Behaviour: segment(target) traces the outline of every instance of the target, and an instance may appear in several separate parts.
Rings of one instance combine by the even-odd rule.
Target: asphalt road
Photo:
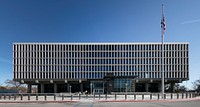
[[[58,103],[18,103],[14,104],[10,103],[0,103],[0,107],[200,107],[200,101],[198,100],[194,101],[187,101],[171,102],[90,102],[92,101],[84,102],[74,102]]]

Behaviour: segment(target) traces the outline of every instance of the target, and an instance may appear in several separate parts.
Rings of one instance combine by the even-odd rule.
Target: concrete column
[[[83,83],[80,83],[80,91],[83,92]]]
[[[67,92],[70,92],[70,85],[71,84],[67,83]]]
[[[54,83],[54,93],[57,93],[57,85],[58,84]]]
[[[40,86],[41,89],[40,90],[41,93],[44,93],[44,85],[43,82]]]
[[[161,92],[161,89],[162,87],[161,83],[158,83],[158,91]]]
[[[145,83],[145,91],[148,92],[149,92],[149,84],[147,83]]]
[[[38,83],[37,88],[38,93],[41,93],[41,85],[39,84]]]
[[[170,92],[174,93],[175,91],[175,83],[170,83]]]
[[[27,88],[27,93],[31,93],[32,90],[31,89],[32,87],[30,83],[28,84],[26,85],[28,85]]]
[[[136,85],[135,81],[132,81],[132,92],[135,92],[135,83]]]

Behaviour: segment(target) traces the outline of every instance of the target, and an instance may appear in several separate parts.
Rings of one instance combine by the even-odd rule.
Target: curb
[[[79,102],[79,100],[65,100],[61,101],[0,101],[0,105],[2,103],[60,103],[73,102]]]
[[[176,102],[187,101],[191,101],[200,100],[200,98],[189,98],[187,99],[174,99],[170,100],[172,99],[168,100],[164,100],[162,99],[160,100],[102,100],[97,102]]]
[[[163,100],[164,99],[158,100],[92,100],[90,101],[103,102],[176,102],[187,101],[191,101],[200,100],[200,98],[189,98],[187,99],[177,99]],[[62,101],[0,101],[0,104],[11,103],[59,103],[74,102],[80,102],[85,100],[64,100]]]

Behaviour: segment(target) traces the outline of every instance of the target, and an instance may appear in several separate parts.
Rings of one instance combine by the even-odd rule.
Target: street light
[[[72,86],[70,84],[70,96],[71,94],[71,88]]]

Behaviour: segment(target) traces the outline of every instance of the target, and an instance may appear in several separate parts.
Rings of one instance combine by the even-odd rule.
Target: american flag
[[[162,31],[165,31],[166,29],[166,24],[165,19],[163,14],[161,21],[161,25]]]
[[[164,15],[164,5],[162,5],[162,14],[161,25],[162,33],[163,35],[166,29],[166,23]]]

